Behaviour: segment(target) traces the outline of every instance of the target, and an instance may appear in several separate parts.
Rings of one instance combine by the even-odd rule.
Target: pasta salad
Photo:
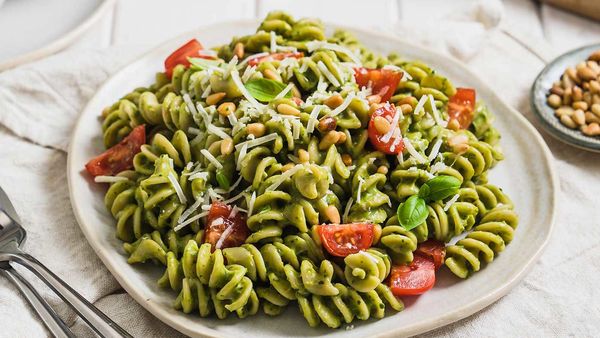
[[[398,312],[405,308],[400,297],[425,293],[434,286],[437,269],[446,269],[463,279],[490,263],[512,238],[518,222],[511,200],[500,188],[488,182],[487,173],[503,157],[492,115],[483,103],[476,100],[476,89],[455,87],[452,82],[422,62],[407,60],[396,54],[382,56],[364,47],[350,32],[338,31],[327,37],[322,23],[314,19],[295,19],[285,12],[270,12],[252,35],[233,38],[229,44],[207,49],[194,38],[168,56],[153,85],[132,90],[102,112],[102,132],[106,151],[85,164],[97,183],[109,183],[104,202],[116,222],[116,231],[131,264],[151,262],[165,268],[157,284],[174,291],[174,307],[184,312],[221,318],[233,315],[242,318],[262,312],[275,317],[288,306],[297,306],[310,326],[325,325],[334,329],[358,320],[384,317],[387,308]]]

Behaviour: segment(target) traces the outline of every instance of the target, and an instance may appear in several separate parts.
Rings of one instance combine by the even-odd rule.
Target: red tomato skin
[[[202,45],[197,39],[192,39],[180,47],[167,57],[164,62],[165,70],[166,75],[171,79],[173,68],[179,64],[182,64],[187,67],[191,64],[188,60],[188,57],[193,57],[198,56],[198,52],[203,49]]]
[[[360,87],[366,87],[371,86],[372,90],[372,94],[377,94],[381,96],[381,102],[386,102],[392,97],[404,73],[388,69],[370,69],[361,67],[359,68],[355,68],[355,80]]]
[[[395,296],[406,296],[419,295],[424,293],[431,289],[435,283],[435,266],[432,260],[417,253],[414,256],[413,262],[409,265],[405,265],[393,266],[390,274],[389,285],[392,292]]]
[[[450,120],[457,120],[461,129],[467,129],[470,125],[473,120],[476,100],[476,90],[469,88],[457,88],[457,92],[449,99],[448,106],[448,113]]]
[[[210,243],[212,247],[212,251],[214,251],[217,243],[226,229],[230,226],[234,228],[223,242],[221,249],[231,247],[237,247],[245,243],[246,238],[249,236],[250,232],[246,224],[246,220],[242,213],[238,211],[236,215],[232,217],[230,217],[233,208],[226,204],[219,202],[213,202],[210,208],[205,228],[204,241],[206,243]],[[222,223],[213,225],[213,222],[220,218],[224,219]]]
[[[345,257],[351,254],[368,249],[372,245],[374,237],[374,225],[370,223],[350,223],[348,224],[327,224],[319,225],[317,229],[321,240],[322,245],[332,256],[341,257]],[[339,239],[342,243],[336,240],[336,234],[339,234]],[[354,243],[351,242],[350,238],[354,238]]]
[[[290,52],[282,53],[284,52],[280,53],[274,53],[260,57],[251,59],[248,61],[248,65],[251,66],[255,66],[261,63],[261,62],[278,60],[279,61],[283,60],[283,59],[292,57],[298,59],[304,57],[304,53],[302,52]]]
[[[375,117],[380,116],[385,118],[389,121],[393,120],[393,117],[396,113],[401,114],[401,112],[397,112],[395,106],[392,104],[386,103],[381,106],[375,110],[371,116],[368,126],[368,135],[370,142],[377,150],[389,155],[394,155],[399,153],[403,151],[404,147],[404,143],[402,139],[398,141],[395,137],[390,138],[386,143],[382,139],[384,135],[380,134],[377,130],[374,123]],[[394,148],[392,151],[392,146],[396,143]]]
[[[125,170],[133,168],[133,157],[139,152],[142,145],[146,143],[145,125],[140,125],[133,129],[130,134],[118,143],[101,154],[90,160],[85,166],[85,167],[89,174],[93,176],[106,175],[115,175]]]
[[[440,268],[444,264],[444,260],[446,252],[444,243],[436,240],[431,239],[419,244],[415,252],[429,258],[433,260],[436,270]]]

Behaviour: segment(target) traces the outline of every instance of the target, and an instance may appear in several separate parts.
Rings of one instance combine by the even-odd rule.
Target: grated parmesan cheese
[[[303,167],[302,164],[297,164],[297,165],[281,174],[277,180],[268,187],[267,187],[265,191],[273,191],[287,179],[291,177],[293,175]]]
[[[413,114],[417,114],[422,110],[423,110],[425,104],[427,100],[428,99],[426,95],[422,95],[420,99],[415,107],[414,112]]]
[[[178,231],[185,227],[187,225],[203,217],[207,216],[209,212],[207,211],[206,211],[199,214],[189,218],[185,221],[184,222],[177,225],[174,229],[174,231]]]
[[[430,94],[428,95],[430,103],[432,107],[432,114],[434,119],[437,124],[445,128],[446,126],[447,128],[447,121],[443,120],[440,114],[435,105],[435,101],[432,95]]]
[[[230,236],[233,231],[234,222],[229,222],[229,223],[224,231],[215,245],[216,250],[217,249],[221,249],[225,240]],[[212,225],[218,225],[223,224],[223,220],[221,217],[212,222]],[[221,223],[216,223],[217,220],[221,220]]]
[[[182,213],[177,222],[179,224],[180,224],[188,218],[202,203],[204,201],[203,198],[198,198],[193,204]]]
[[[352,61],[354,63],[358,65],[362,65],[362,63],[356,54],[349,49],[343,46],[332,43],[325,42],[321,41],[313,41],[306,43],[309,53],[317,49],[328,49],[334,51],[339,52],[348,56]]]
[[[404,143],[405,147],[409,153],[417,162],[418,163],[424,163],[427,161],[414,147],[411,142],[408,138],[404,138]]]
[[[239,171],[241,170],[242,162],[245,157],[247,153],[248,145],[247,143],[244,143],[240,150],[238,157],[237,156],[236,170]]]
[[[276,36],[275,32],[273,31],[271,31],[270,34],[270,51],[271,53],[275,53],[277,49]]]
[[[97,183],[113,183],[121,181],[127,181],[128,179],[127,177],[121,176],[113,176],[99,175],[94,178],[94,181]]]
[[[443,209],[444,211],[448,211],[451,206],[457,201],[460,196],[459,194],[455,194],[445,205]]]
[[[349,214],[353,202],[353,198],[351,196],[347,203],[345,208],[342,220],[345,222],[347,222],[347,218]]]
[[[230,74],[235,84],[243,95],[256,109],[260,111],[264,106],[257,101],[248,91],[245,87],[240,78],[239,74],[236,70],[232,70]]]
[[[334,109],[334,110],[328,115],[332,117],[337,115],[339,114],[348,107],[355,95],[354,93],[349,93],[341,105]]]
[[[206,149],[202,149],[200,152],[204,155],[206,159],[210,162],[218,169],[222,169],[223,167],[223,165]]]
[[[168,172],[170,173],[166,176],[172,185],[175,190],[177,195],[180,202],[180,203],[184,204],[188,201],[179,183],[176,178],[172,172]]]
[[[220,137],[222,140],[229,139],[232,138],[220,128],[213,125],[209,125],[207,129],[207,131],[211,134],[213,134]]]
[[[447,165],[445,163],[441,162],[436,162],[436,163],[432,165],[430,169],[432,174],[434,174],[438,172],[446,169],[447,167]]]
[[[277,136],[277,133],[272,133],[267,135],[247,141],[240,143],[239,143],[235,146],[236,150],[241,148],[245,145],[248,149],[268,142],[275,140]]]
[[[434,144],[430,153],[428,157],[429,161],[430,162],[434,160],[437,156],[439,152],[441,146],[443,142],[441,138],[437,138],[436,142]]]
[[[256,198],[256,192],[253,192],[248,203],[248,208],[247,217],[249,217],[251,216],[253,211],[254,205]]]
[[[361,177],[359,177],[358,180],[359,181],[358,185],[357,198],[357,202],[359,203],[361,202],[362,184],[364,183],[364,179]]]
[[[250,61],[250,60],[267,56],[270,54],[268,52],[261,52],[263,53],[259,53],[251,55],[250,55],[243,60],[238,64],[238,68],[240,68],[240,69]]]
[[[206,88],[201,95],[201,98],[206,98],[210,95],[211,91],[211,85],[209,84]]]
[[[340,85],[339,81],[337,79],[329,70],[322,61],[318,61],[317,66],[322,73],[323,73],[330,83],[334,85],[335,87],[339,87]]]
[[[291,90],[294,85],[293,83],[289,83],[274,99],[274,100],[278,100],[284,97]]]
[[[309,120],[307,124],[307,131],[308,133],[312,133],[314,131],[315,125],[318,121],[318,117],[320,112],[323,108],[323,106],[322,105],[319,105],[315,106],[310,114]]]
[[[201,115],[206,128],[208,128],[211,123],[211,119],[208,113],[205,109],[201,104],[202,103],[198,102],[195,107],[196,107],[197,111],[196,115],[197,114]],[[199,125],[198,121],[195,122]]]

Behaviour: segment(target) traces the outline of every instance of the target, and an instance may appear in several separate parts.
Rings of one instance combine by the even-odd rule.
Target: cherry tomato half
[[[436,270],[440,268],[444,263],[445,254],[446,254],[445,248],[445,244],[442,242],[434,240],[428,240],[419,244],[415,252],[424,256],[428,257],[433,260]]]
[[[115,175],[123,171],[133,167],[133,156],[139,152],[142,145],[146,142],[145,127],[143,124],[133,129],[128,136],[115,145],[96,157],[90,160],[85,166],[86,170],[93,176],[106,175]]]
[[[395,296],[420,295],[431,289],[435,283],[435,266],[433,260],[419,254],[415,254],[413,261],[410,265],[405,265],[393,266],[391,272],[389,280],[389,285],[392,291]]]
[[[233,208],[226,204],[219,202],[213,202],[210,208],[205,229],[204,242],[212,244],[212,251],[216,248],[218,243],[220,243],[219,248],[238,247],[244,243],[250,232],[246,224],[245,218],[241,212],[233,212]]]
[[[199,57],[199,51],[203,49],[203,47],[201,43],[195,39],[192,39],[180,47],[171,54],[166,58],[164,64],[165,68],[165,72],[170,79],[172,75],[173,68],[179,64],[184,64],[187,68],[190,64],[188,57]]]
[[[317,229],[323,245],[324,247],[331,255],[339,257],[345,257],[349,255],[369,248],[372,244],[374,236],[374,225],[369,223],[351,223],[349,224],[327,224],[319,225]]]
[[[476,90],[469,88],[457,88],[457,92],[449,99],[448,106],[448,112],[450,120],[457,120],[459,124],[461,129],[467,129],[470,125],[473,119],[474,115],[475,106],[476,98]]]
[[[354,69],[355,73],[354,75],[357,83],[360,87],[372,87],[372,94],[377,94],[381,96],[381,102],[387,101],[391,98],[397,87],[404,73],[389,69],[370,69],[362,67]]]
[[[390,123],[392,123],[395,114],[401,114],[401,112],[397,111],[393,104],[385,103],[374,111],[368,125],[368,134],[370,142],[377,150],[387,154],[397,154],[404,150],[404,143],[400,134],[400,132],[397,126],[391,126],[399,131],[397,132],[390,137],[380,133],[376,126],[376,122],[375,121],[377,117],[381,117],[385,119]]]
[[[253,66],[257,65],[262,62],[267,61],[273,61],[275,60],[280,61],[284,59],[293,57],[298,59],[303,57],[305,53],[301,52],[288,52],[282,53],[284,52],[280,53],[274,53],[260,57],[250,59],[248,62],[248,65]]]

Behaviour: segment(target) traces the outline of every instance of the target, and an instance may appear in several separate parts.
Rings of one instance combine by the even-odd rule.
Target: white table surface
[[[317,16],[326,21],[353,26],[389,30],[400,20],[413,22],[450,13],[458,7],[470,4],[472,0],[364,0],[358,1],[336,0],[185,0],[118,0],[113,11],[108,14],[69,49],[84,49],[126,45],[139,47],[140,52],[178,34],[207,24],[234,19],[262,18],[269,10],[280,9],[292,12],[297,16]],[[467,64],[482,77],[492,79],[490,86],[499,94],[507,98],[516,98],[510,103],[534,123],[524,91],[528,91],[534,78],[547,62],[559,54],[576,47],[600,41],[600,23],[589,20],[531,0],[504,0],[505,14],[499,30],[492,34],[486,44],[495,48],[485,48]],[[498,50],[511,50],[516,49],[524,51],[518,59],[496,54]],[[435,336],[460,336],[465,333],[443,329],[436,330]],[[510,307],[510,302],[499,301],[493,307]],[[506,76],[507,71],[518,74],[519,80],[516,84],[511,76]],[[550,333],[544,330],[544,323],[540,322],[540,332],[541,336]],[[555,141],[542,132],[551,147]],[[485,336],[493,336],[493,331],[488,331]],[[96,303],[102,308],[104,299]],[[564,153],[558,152],[557,157],[565,157]],[[556,318],[543,318],[551,321]]]

